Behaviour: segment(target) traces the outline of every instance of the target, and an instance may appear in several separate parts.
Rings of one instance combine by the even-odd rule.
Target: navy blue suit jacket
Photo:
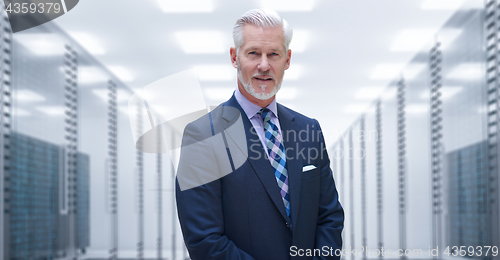
[[[260,141],[249,120],[233,95],[231,99],[221,105],[207,115],[187,125],[184,131],[183,146],[209,137],[221,132],[233,122],[237,115],[233,112],[229,112],[229,107],[241,114],[248,146],[248,158],[241,166],[234,168],[233,172],[201,186],[181,191],[178,180],[176,183],[176,195],[178,214],[185,243],[192,259],[226,259],[230,260],[247,259],[340,259],[329,254],[342,247],[341,233],[343,228],[344,213],[339,201],[322,133],[318,122],[278,104],[277,108],[287,159],[291,214],[287,216],[273,169],[264,151]],[[217,149],[206,147],[197,156],[199,160],[181,153],[178,174],[198,172],[219,167],[221,162],[217,159],[220,154],[231,157],[229,150]],[[305,165],[315,165],[315,169],[303,172]],[[224,143],[230,142],[232,137],[226,132]],[[315,256],[307,256],[308,248],[310,254],[315,253]]]

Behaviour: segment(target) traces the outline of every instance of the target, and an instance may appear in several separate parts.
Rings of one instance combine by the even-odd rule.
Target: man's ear
[[[237,57],[237,53],[236,48],[232,47],[230,49],[230,54],[231,62],[234,68],[238,68]]]
[[[285,71],[286,70],[290,67],[291,55],[291,51],[290,48],[287,52],[287,59],[285,67]]]

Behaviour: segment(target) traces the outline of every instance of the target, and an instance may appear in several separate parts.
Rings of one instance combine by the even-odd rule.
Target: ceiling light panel
[[[227,36],[223,33],[218,31],[185,31],[181,32],[176,32],[174,36],[181,47],[185,53],[190,54],[211,54],[221,54],[228,51],[228,43],[230,43]]]
[[[451,79],[464,80],[478,80],[484,77],[485,77],[484,66],[482,63],[462,63],[460,64],[455,66],[446,76]]]
[[[406,29],[399,33],[394,40],[390,47],[390,51],[395,52],[415,52],[419,51],[423,48],[426,43],[430,41],[435,33],[435,29]]]
[[[290,48],[292,51],[292,53],[301,53],[305,50],[310,38],[310,34],[308,31],[304,30],[294,30],[292,40],[290,44]]]
[[[299,90],[298,92],[298,88],[285,86],[280,89],[277,95],[277,98],[280,100],[292,100],[296,98],[297,98]]]
[[[361,114],[365,112],[369,108],[369,104],[364,103],[362,104],[350,104],[344,107],[343,112],[346,114]]]
[[[101,82],[105,82],[110,78],[100,68],[92,66],[82,66],[78,68],[78,81],[79,85],[92,84]]]
[[[196,72],[200,81],[230,81],[236,79],[236,69],[230,65],[198,65],[193,67]]]
[[[13,35],[13,39],[19,43],[33,54],[37,56],[53,56],[62,55],[65,50],[64,46],[64,42],[57,34],[53,33],[22,33]]]
[[[298,64],[292,63],[289,68],[290,69],[285,70],[284,79],[286,81],[293,81],[297,80],[302,76],[303,72],[303,66],[300,64]]]
[[[375,66],[370,75],[370,79],[375,80],[388,80],[395,79],[401,72],[404,67],[404,64],[398,63],[389,63],[385,64],[379,64]]]
[[[164,13],[210,13],[214,11],[214,2],[211,0],[184,0],[180,1],[176,0],[157,0],[158,3],[161,9]]]
[[[427,64],[425,63],[410,63],[410,64],[406,66],[403,70],[403,77],[407,80],[411,80],[417,77],[422,71],[426,69]]]
[[[397,93],[397,88],[393,87],[391,87],[387,89],[381,94],[381,99],[385,101],[388,101],[394,99]]]
[[[63,106],[39,106],[35,108],[39,111],[51,116],[60,116],[64,115],[65,111],[65,107]]]
[[[422,114],[428,112],[429,108],[429,105],[427,104],[408,104],[405,109],[405,112],[409,114]]]
[[[121,66],[108,66],[108,68],[116,77],[125,82],[129,82],[134,80],[134,79],[130,71],[127,69]]]
[[[373,100],[380,96],[384,90],[386,88],[384,87],[363,87],[356,91],[355,95],[355,99],[362,100]]]
[[[426,10],[455,10],[459,8],[464,2],[464,0],[424,0],[421,5],[421,9]]]
[[[23,89],[21,89],[14,92],[17,101],[24,103],[33,102],[39,102],[47,100],[45,98],[45,97],[31,90]]]
[[[313,10],[315,6],[315,0],[261,0],[259,5],[263,8],[267,8],[272,9],[278,12],[308,12]]]
[[[108,96],[109,92],[107,89],[92,89],[92,93],[101,99],[102,101],[107,102],[108,102],[109,98]],[[121,89],[118,89],[117,92],[117,102],[120,103],[128,100],[131,95],[131,94]]]
[[[94,55],[100,55],[105,54],[105,51],[98,39],[94,36],[88,33],[78,32],[73,32],[75,33],[70,33],[71,37],[72,37],[90,53]]]

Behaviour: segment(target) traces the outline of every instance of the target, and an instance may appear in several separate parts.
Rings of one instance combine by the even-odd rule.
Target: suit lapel
[[[294,116],[290,111],[285,109],[279,104],[277,104],[278,116],[279,121],[284,142],[285,149],[289,151],[286,155],[287,161],[286,160],[287,166],[289,185],[290,201],[291,217],[293,225],[291,226],[294,228],[296,224],[299,207],[301,189],[302,173],[302,161],[298,158],[297,153],[301,148],[301,143],[297,140],[298,136],[298,126]]]
[[[271,165],[259,138],[250,121],[244,111],[238,103],[233,95],[224,105],[226,108],[227,106],[237,108],[240,112],[243,121],[247,143],[247,147],[238,147],[241,149],[248,149],[248,160],[256,175],[257,175],[269,196],[285,220],[289,223],[290,219],[287,215],[277,182],[274,174],[274,170]],[[234,112],[229,112],[235,110],[231,109],[224,109],[223,106],[222,117],[228,126],[237,119]],[[232,139],[236,137],[227,132],[226,133],[232,142],[239,143]]]

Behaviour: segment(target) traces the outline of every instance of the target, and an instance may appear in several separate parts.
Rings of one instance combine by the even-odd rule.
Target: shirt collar
[[[237,101],[240,105],[246,114],[249,119],[253,118],[262,108],[259,106],[251,102],[245,97],[241,93],[238,88],[236,88],[235,95],[235,97]],[[277,109],[276,98],[272,99],[274,100],[265,108],[268,108],[276,118],[278,118]]]

